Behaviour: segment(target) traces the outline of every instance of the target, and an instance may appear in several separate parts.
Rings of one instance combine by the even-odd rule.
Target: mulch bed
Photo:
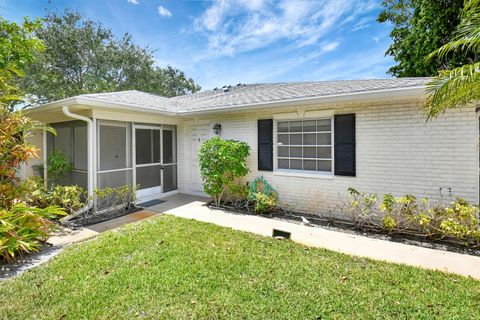
[[[214,205],[212,201],[207,204],[211,208],[230,212],[230,213],[246,215],[254,215],[304,225],[302,221],[302,217],[309,221],[311,227],[318,227],[330,230],[343,232],[357,235],[366,236],[371,238],[407,244],[428,248],[478,256],[480,256],[480,248],[471,248],[454,239],[432,239],[425,237],[404,233],[397,233],[387,234],[383,229],[367,228],[361,228],[350,220],[311,214],[295,212],[278,208],[267,214],[256,214],[246,208],[233,205],[223,205],[219,207]]]

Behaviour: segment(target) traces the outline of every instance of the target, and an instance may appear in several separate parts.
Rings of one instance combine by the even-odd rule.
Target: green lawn
[[[239,232],[209,224],[167,216],[162,216],[128,226],[118,231],[108,232],[87,243],[70,247],[49,263],[24,274],[16,279],[0,282],[0,318],[5,319],[274,319],[471,319],[480,316],[480,281],[399,265],[390,264],[352,257],[320,249],[310,249],[292,242],[276,240]]]

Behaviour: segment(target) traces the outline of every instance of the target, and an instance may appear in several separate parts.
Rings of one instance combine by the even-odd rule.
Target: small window
[[[332,118],[327,119],[322,119],[297,121],[277,121],[277,130],[276,134],[277,148],[276,152],[277,162],[277,169],[284,170],[311,172],[332,172]]]

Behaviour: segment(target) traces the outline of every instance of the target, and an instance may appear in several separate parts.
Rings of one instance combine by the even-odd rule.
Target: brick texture
[[[214,123],[220,123],[222,127],[221,137],[245,141],[251,146],[251,155],[247,161],[251,172],[245,179],[249,182],[256,177],[263,176],[278,190],[281,203],[295,210],[325,215],[342,215],[342,206],[347,189],[352,186],[360,191],[378,193],[380,197],[385,193],[392,193],[397,196],[409,193],[419,197],[426,197],[447,203],[458,197],[478,203],[478,121],[473,107],[448,112],[433,121],[427,122],[422,111],[423,102],[417,98],[391,101],[374,101],[366,102],[278,109],[200,117],[185,120],[179,127],[178,134],[179,160],[179,190],[185,192],[190,192],[192,151],[190,141],[193,120],[207,122],[211,128]],[[272,118],[273,114],[297,111],[301,114],[307,110],[323,110],[333,110],[334,114],[356,113],[356,149],[357,177],[334,176],[329,178],[319,177],[286,176],[273,172],[257,172],[257,119]]]

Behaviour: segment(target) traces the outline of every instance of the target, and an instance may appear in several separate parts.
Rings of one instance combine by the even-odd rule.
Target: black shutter
[[[269,171],[273,171],[273,119],[267,119],[265,120],[258,120],[258,170]]]
[[[356,162],[355,129],[355,114],[346,114],[342,115],[334,115],[334,143],[335,171],[335,175],[348,176],[356,176]]]

